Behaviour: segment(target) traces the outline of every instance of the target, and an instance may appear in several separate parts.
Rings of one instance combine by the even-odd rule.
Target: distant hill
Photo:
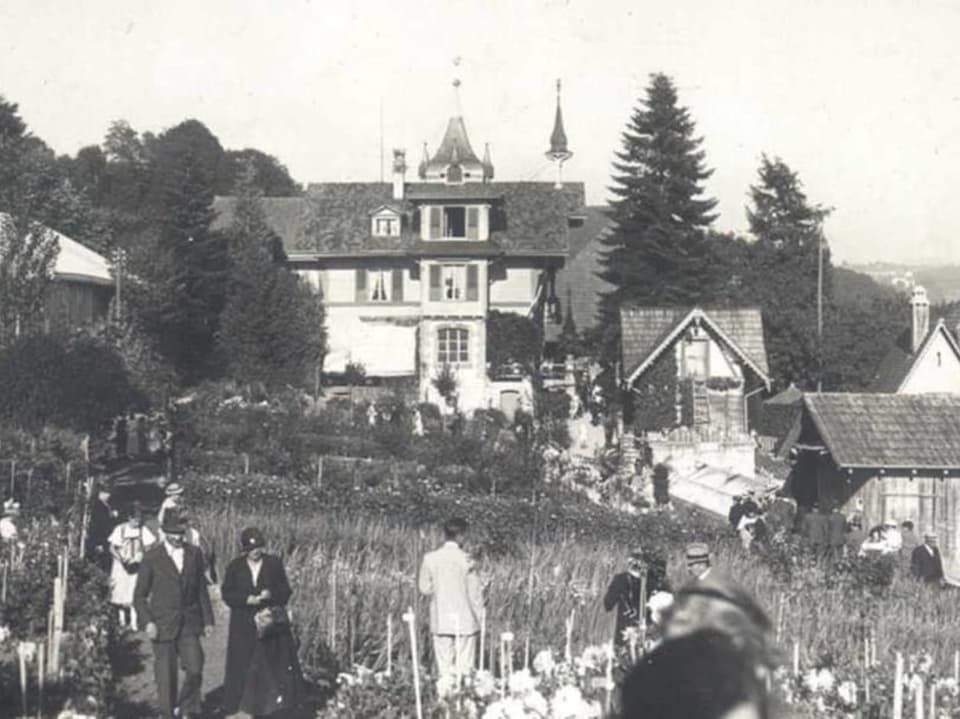
[[[858,265],[844,265],[845,269],[868,275],[882,285],[896,287],[906,290],[916,284],[922,285],[926,289],[931,302],[936,303],[960,301],[960,265],[914,265],[878,262]]]
[[[869,274],[852,269],[848,266],[831,268],[833,298],[838,304],[845,305],[869,306],[876,299],[895,297],[898,293],[897,288],[889,282],[879,282]]]

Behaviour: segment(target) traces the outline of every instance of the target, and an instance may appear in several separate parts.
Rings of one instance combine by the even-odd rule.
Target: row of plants
[[[0,717],[18,716],[21,705],[19,651],[29,650],[27,694],[29,715],[39,714],[39,673],[37,667],[37,647],[44,642],[49,648],[48,633],[49,614],[54,604],[53,578],[57,576],[58,559],[67,542],[70,523],[55,524],[45,517],[36,517],[20,526],[17,544],[4,543],[3,595],[0,608]],[[109,604],[108,582],[104,572],[91,563],[75,560],[69,564],[67,587],[64,606],[64,630],[58,674],[44,677],[44,710],[57,712],[64,707],[96,707],[100,713],[113,702],[115,685],[110,660],[110,653],[115,637],[115,620]]]

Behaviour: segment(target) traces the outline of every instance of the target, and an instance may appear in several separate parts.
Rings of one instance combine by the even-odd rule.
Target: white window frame
[[[373,217],[371,231],[374,236],[381,237],[395,237],[400,235],[400,218],[394,214],[390,213],[384,213]],[[381,223],[386,223],[386,228],[381,227]]]
[[[437,361],[440,366],[464,366],[470,364],[470,332],[468,328],[456,326],[447,326],[438,328],[436,337],[437,347]]]

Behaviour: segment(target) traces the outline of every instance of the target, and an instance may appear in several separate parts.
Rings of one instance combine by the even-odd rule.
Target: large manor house
[[[556,182],[496,181],[488,144],[481,158],[472,146],[463,117],[451,116],[439,145],[431,153],[426,146],[414,174],[404,150],[393,150],[392,182],[310,183],[303,197],[264,199],[268,222],[281,239],[291,266],[322,295],[327,317],[328,353],[323,364],[325,373],[343,373],[350,365],[361,366],[367,377],[416,379],[422,400],[442,403],[433,380],[443,373],[456,378],[459,408],[499,407],[516,402],[516,383],[498,383],[489,378],[486,360],[487,316],[493,310],[543,318],[540,303],[556,307],[555,277],[568,252],[568,232],[583,225],[585,206],[583,183],[562,183],[560,167],[570,157],[563,125],[558,91],[556,113],[547,156],[557,164]],[[218,223],[226,222],[231,213],[233,198],[217,198]]]

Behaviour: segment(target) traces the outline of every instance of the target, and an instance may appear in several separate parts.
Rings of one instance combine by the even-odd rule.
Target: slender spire
[[[557,171],[555,189],[562,189],[562,166],[564,162],[572,157],[573,153],[569,150],[567,139],[563,124],[560,95],[561,91],[561,82],[559,78],[556,83],[557,93],[557,101],[554,125],[550,138],[550,148],[545,154],[548,159],[555,163]]]
[[[490,148],[490,144],[485,142],[485,147],[484,156],[482,161],[484,174],[484,180],[487,181],[493,179],[494,175],[494,168],[492,162]]]
[[[428,164],[430,160],[426,141],[423,144],[423,157],[421,162],[418,168],[418,176],[422,179],[426,179],[426,173]]]

